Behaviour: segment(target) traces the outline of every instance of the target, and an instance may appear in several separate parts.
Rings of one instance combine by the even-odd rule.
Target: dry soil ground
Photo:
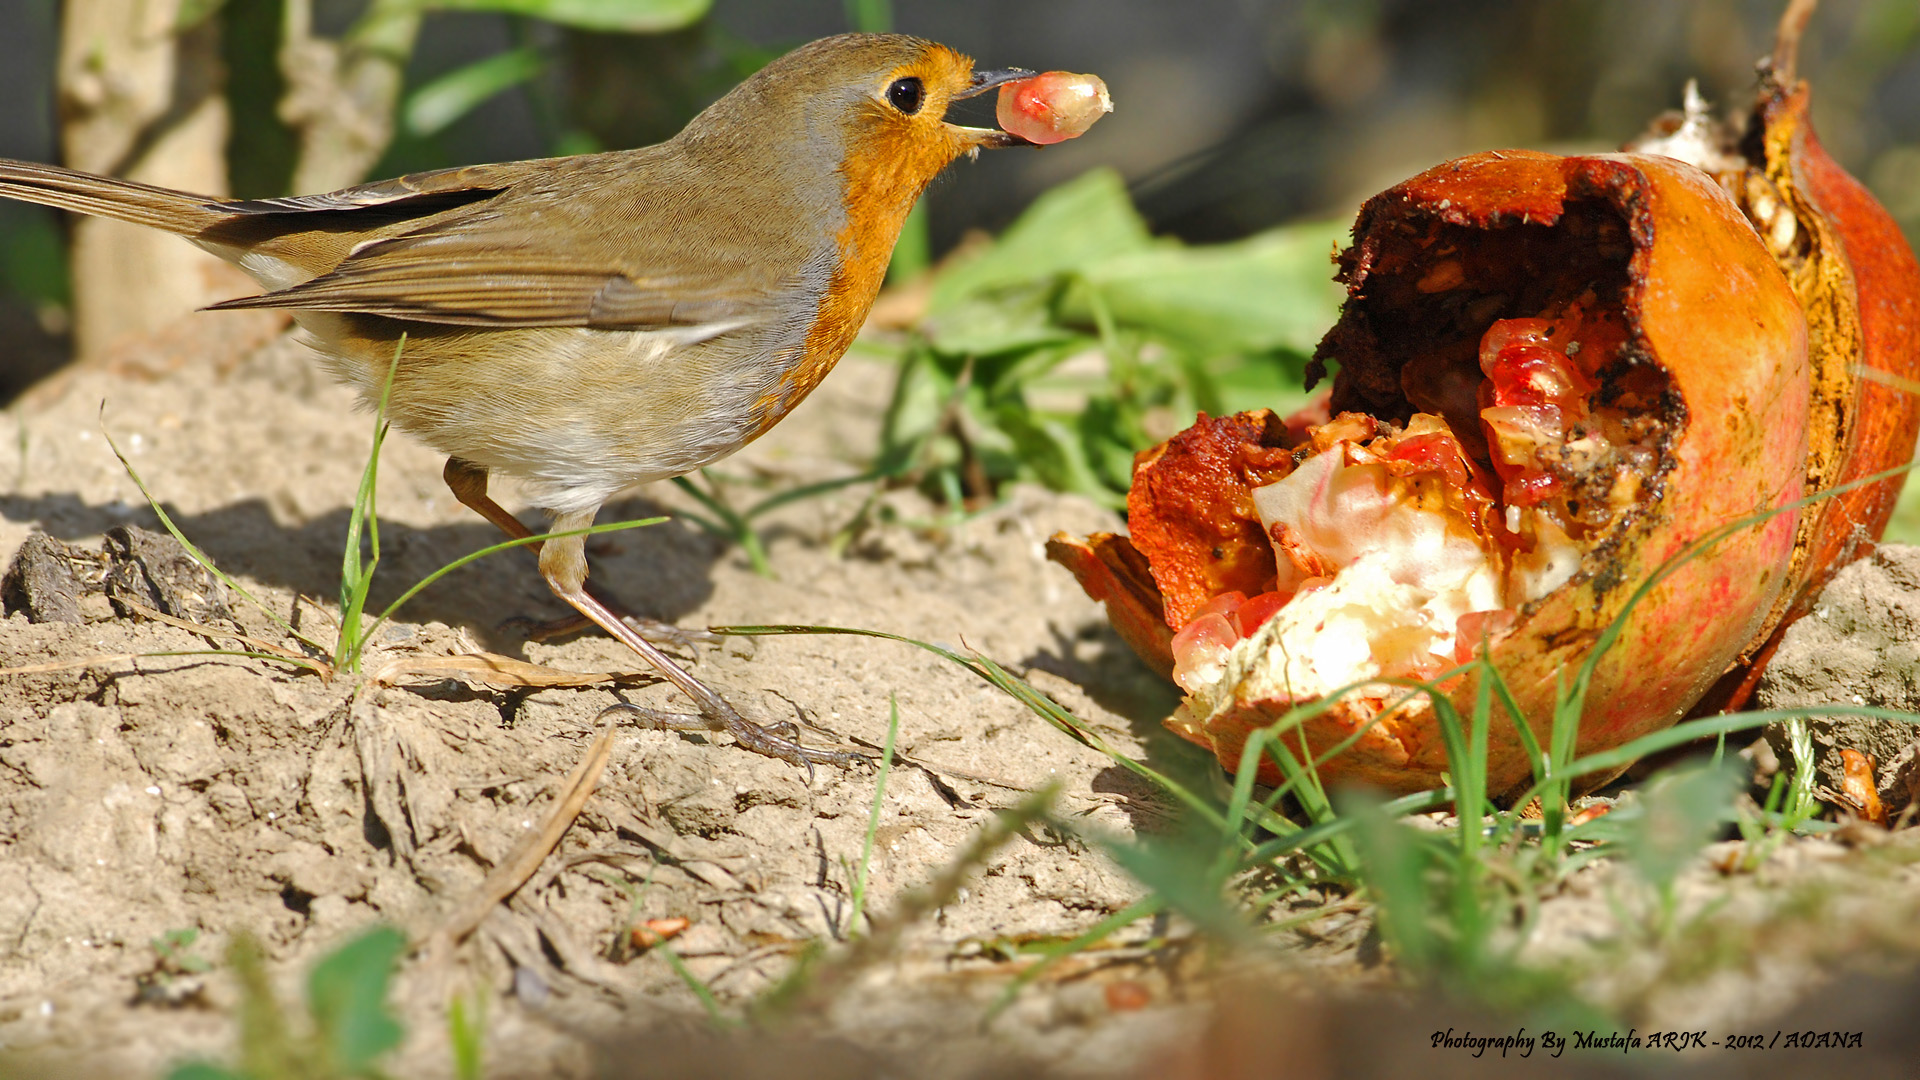
[[[76,623],[0,620],[0,668],[40,667],[0,676],[0,1054],[36,1074],[63,1062],[91,1075],[153,1075],[181,1057],[230,1055],[237,994],[219,959],[236,932],[258,938],[289,1000],[315,958],[377,921],[429,935],[547,815],[556,791],[593,743],[598,713],[617,699],[671,706],[673,694],[644,680],[538,690],[419,670],[432,658],[487,650],[574,672],[631,671],[632,659],[600,635],[531,644],[503,621],[561,614],[524,553],[509,551],[458,571],[421,594],[377,639],[366,668],[389,672],[377,686],[258,659],[161,654],[210,648],[207,638],[82,597]],[[776,983],[805,942],[843,940],[877,777],[871,769],[801,769],[739,750],[725,737],[643,730],[619,727],[604,777],[554,855],[453,954],[404,963],[393,997],[410,1033],[389,1074],[432,1077],[452,1070],[444,1015],[455,994],[485,997],[488,1075],[741,1074],[762,1067],[852,1075],[1032,1073],[1111,1077],[1182,1061],[1194,1075],[1234,1075],[1232,1060],[1195,1057],[1195,1037],[1315,1074],[1359,1074],[1389,1058],[1442,1075],[1486,1075],[1486,1060],[1430,1048],[1431,1016],[1371,997],[1327,1004],[1391,982],[1365,912],[1334,897],[1273,956],[1250,961],[1193,945],[1179,921],[1144,924],[1056,972],[989,1024],[982,1017],[1019,965],[1006,959],[1021,941],[1070,937],[1141,896],[1141,887],[1088,845],[1038,828],[1019,833],[888,955],[747,1061],[698,1042],[702,1007],[663,954],[626,945],[636,921],[690,919],[673,948],[730,1014]],[[190,538],[275,610],[314,637],[328,637],[348,508],[366,456],[372,422],[287,339],[223,340],[203,330],[58,376],[13,406],[0,447],[0,564],[35,532],[93,551],[111,529],[156,522],[103,439],[104,425]],[[886,492],[844,546],[834,541],[873,491],[862,484],[784,508],[765,523],[776,579],[755,576],[738,549],[680,520],[595,541],[595,579],[652,614],[684,624],[807,623],[864,627],[981,651],[1021,673],[1127,753],[1205,778],[1205,761],[1159,731],[1174,696],[1107,631],[1102,614],[1041,551],[1048,533],[1113,527],[1112,515],[1084,501],[1026,489],[963,521],[946,521],[913,491]],[[1639,1026],[1748,1030],[1803,1013],[1894,1046],[1912,987],[1829,990],[1824,972],[1872,958],[1897,978],[1916,943],[1916,845],[1863,832],[1847,840],[1792,843],[1753,873],[1728,874],[1724,843],[1689,871],[1681,907],[1714,933],[1681,949],[1644,933],[1645,893],[1611,867],[1579,875],[1544,905],[1534,956],[1566,958],[1598,998]],[[871,861],[869,911],[883,912],[946,867],[998,809],[1053,780],[1063,816],[1119,837],[1168,827],[1170,800],[956,665],[906,645],[864,638],[808,635],[695,646],[696,671],[760,720],[804,719],[810,744],[878,747],[897,701],[901,758],[888,783]],[[723,470],[778,487],[856,473],[874,444],[892,373],[856,353],[794,417]],[[437,566],[497,539],[442,486],[439,456],[396,433],[380,461],[377,608]],[[189,609],[188,620],[286,644],[260,612],[228,596],[230,615]],[[639,517],[690,504],[664,484],[612,505],[601,520]],[[155,939],[191,927],[207,975],[164,964]],[[1591,1056],[1549,1067],[1608,1074],[1619,1065]],[[1306,992],[1268,1003],[1249,984]],[[1833,1059],[1869,1076],[1869,1055]]]

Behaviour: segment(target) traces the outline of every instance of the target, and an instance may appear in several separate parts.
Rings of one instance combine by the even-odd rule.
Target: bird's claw
[[[724,636],[704,629],[682,627],[672,623],[629,614],[622,616],[622,622],[636,631],[644,639],[654,644],[675,646],[690,654],[695,654],[697,645],[717,645],[725,641]]]

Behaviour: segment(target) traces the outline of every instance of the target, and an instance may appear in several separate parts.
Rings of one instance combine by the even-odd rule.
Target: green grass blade
[[[1811,816],[1814,811],[1814,798],[1813,791],[1816,773],[1813,763],[1815,759],[1811,738],[1804,718],[1797,717],[1787,721],[1787,734],[1794,759],[1792,776],[1787,788],[1783,816],[1790,821],[1798,822]]]
[[[1575,672],[1571,685],[1564,683],[1557,690],[1546,777],[1536,767],[1536,780],[1521,800],[1522,805],[1531,798],[1540,797],[1545,815],[1543,838],[1547,849],[1557,857],[1566,841],[1561,825],[1573,778],[1610,768],[1619,768],[1644,755],[1700,737],[1749,728],[1756,723],[1735,720],[1725,728],[1697,728],[1691,722],[1578,761],[1571,760],[1577,746],[1579,726],[1586,698],[1600,662],[1617,642],[1633,612],[1651,591],[1691,560],[1707,552],[1721,542],[1779,514],[1800,510],[1847,492],[1900,476],[1916,467],[1912,462],[1779,506],[1747,515],[1701,535],[1659,566],[1639,584]]]
[[[815,482],[791,488],[769,496],[755,503],[744,512],[743,519],[749,521],[771,511],[792,503],[830,493],[850,486],[887,479],[896,474],[901,470],[875,470],[866,471],[852,476]]]
[[[672,970],[692,992],[702,1005],[713,1027],[721,1029],[735,1028],[740,1023],[725,1014],[710,987],[693,973],[668,943],[663,942],[654,946],[651,951],[660,954]]]
[[[1098,732],[984,655],[965,656],[944,647],[888,632],[855,628],[796,624],[719,626],[708,628],[715,633],[745,636],[804,635],[852,635],[894,641],[925,650],[962,667],[1016,699],[1049,724],[1169,792],[1214,828],[1224,828],[1224,819],[1213,805],[1180,783],[1112,747]]]
[[[756,574],[770,580],[776,577],[759,534],[747,518],[722,501],[714,494],[702,490],[686,476],[677,476],[670,482],[688,494],[718,518],[724,525],[724,530],[713,529],[711,523],[702,522],[710,531],[733,540],[741,546]],[[708,482],[712,487],[714,482],[709,477]]]
[[[996,808],[988,821],[974,831],[966,845],[935,873],[931,880],[899,897],[888,914],[871,920],[871,933],[852,939],[833,955],[815,947],[804,951],[790,975],[756,1001],[751,1014],[761,1023],[778,1023],[802,1011],[816,1011],[833,1003],[858,973],[895,954],[902,936],[909,927],[954,901],[969,875],[985,865],[1001,847],[1032,825],[1046,819],[1060,788],[1051,780],[1010,807]]]
[[[380,557],[377,509],[377,474],[381,451],[390,426],[388,415],[391,390],[408,336],[403,332],[398,340],[377,404],[372,445],[350,513],[347,537],[344,547],[340,591],[340,627],[334,653],[336,668],[348,671],[357,671],[365,640],[362,624],[362,615]],[[363,527],[370,542],[370,557],[362,564],[362,535]]]
[[[988,656],[976,653],[974,658],[982,677],[1063,731],[1129,770],[1168,791],[1211,824],[1220,825],[1219,813],[1214,806],[1175,780],[1114,748],[1099,732]]]
[[[1222,880],[1233,871],[1232,862],[1238,856],[1240,869],[1250,868],[1264,861],[1252,857],[1255,850],[1241,832],[1250,822],[1279,837],[1295,837],[1303,831],[1301,826],[1277,812],[1277,804],[1290,793],[1309,786],[1311,794],[1298,800],[1311,823],[1325,821],[1328,815],[1323,792],[1313,771],[1301,769],[1290,748],[1280,741],[1280,733],[1305,721],[1296,714],[1321,711],[1328,703],[1294,709],[1274,725],[1253,733],[1244,745],[1226,815],[1231,828],[1225,832],[1216,873]],[[1312,842],[1301,847],[1329,878],[1350,878],[1353,852],[1349,846],[1336,837],[1325,852]],[[1258,774],[1261,757],[1271,755],[1284,778],[1257,805],[1249,806],[1251,791]],[[1303,756],[1307,748],[1301,731]],[[1357,733],[1341,745],[1349,745]]]
[[[471,997],[465,993],[455,993],[449,1004],[447,1019],[449,1042],[453,1060],[453,1069],[456,1080],[482,1080],[486,1008],[485,984],[481,985]]]
[[[1240,911],[1224,899],[1226,880],[1208,872],[1208,859],[1194,835],[1178,836],[1143,835],[1130,842],[1072,823],[1053,818],[1052,827],[1057,832],[1078,836],[1092,843],[1156,897],[1188,919],[1194,926],[1215,940],[1232,947],[1244,948],[1257,943],[1251,927]]]
[[[266,614],[269,619],[291,637],[324,654],[332,654],[326,647],[300,633],[283,617],[240,585],[222,570],[202,551],[187,538],[154,496],[106,428],[103,402],[101,424],[103,437],[166,531],[177,541],[193,560],[238,595]]]
[[[1549,761],[1535,734],[1513,695],[1509,685],[1491,660],[1490,648],[1483,642],[1480,655],[1481,677],[1492,685],[1496,696],[1514,726],[1532,767],[1535,781],[1544,780],[1549,769]]]
[[[1722,714],[1688,720],[1669,728],[1642,736],[1626,744],[1572,760],[1565,768],[1564,777],[1568,779],[1619,769],[1641,758],[1716,735],[1753,729],[1775,722],[1818,716],[1842,715],[1889,720],[1920,726],[1920,715],[1880,707],[1839,704],[1824,704],[1819,706]],[[1535,785],[1522,799],[1540,794],[1541,785]]]
[[[1385,717],[1408,704],[1416,696],[1425,695],[1437,703],[1446,701],[1437,685],[1471,669],[1473,665],[1463,665],[1444,672],[1428,683],[1398,678],[1363,680],[1332,691],[1317,700],[1295,707],[1266,730],[1272,741],[1263,743],[1285,779],[1262,802],[1260,824],[1283,838],[1299,831],[1299,827],[1270,812],[1282,797],[1292,793],[1311,822],[1318,825],[1339,817],[1319,775],[1319,768],[1353,745]],[[1396,686],[1406,691],[1368,721],[1313,758],[1311,769],[1304,766],[1310,751],[1302,725],[1337,705],[1347,694],[1372,686]],[[1358,854],[1340,830],[1328,833],[1314,832],[1310,841],[1287,847],[1285,851],[1302,850],[1333,878],[1350,879],[1358,865]],[[1301,741],[1298,758],[1278,737],[1292,730]],[[1261,848],[1251,848],[1245,867],[1267,860],[1251,858]],[[1247,757],[1243,747],[1242,766],[1236,777],[1245,775]],[[1260,732],[1248,738],[1253,745]]]
[[[1583,702],[1599,662],[1619,638],[1632,612],[1651,591],[1686,564],[1734,535],[1783,513],[1798,511],[1853,490],[1900,476],[1919,466],[1920,462],[1913,462],[1875,473],[1862,478],[1780,506],[1756,512],[1709,531],[1690,543],[1664,562],[1635,589],[1622,609],[1601,634],[1591,652],[1579,668],[1572,689],[1573,701]]]
[[[375,634],[403,604],[444,576],[482,558],[501,551],[560,538],[598,534],[660,524],[668,519],[664,516],[596,525],[587,528],[546,533],[504,541],[468,554],[446,564],[418,581],[385,608],[363,636],[364,640],[371,640]]]
[[[846,927],[848,935],[855,933],[863,915],[872,853],[882,811],[899,725],[899,713],[896,696],[890,694],[890,720],[883,746],[883,753],[877,770],[876,787],[856,878],[853,884],[850,911]]]
[[[1231,870],[1231,860],[1239,853],[1252,799],[1252,792],[1257,776],[1260,759],[1268,743],[1275,738],[1273,726],[1253,733],[1243,746],[1239,764],[1234,774],[1234,782],[1224,815],[1221,831],[1220,865],[1216,867],[1216,873],[1223,877]]]
[[[1421,975],[1433,971],[1445,948],[1428,922],[1426,870],[1429,859],[1424,838],[1389,815],[1376,803],[1362,797],[1353,799],[1345,816],[1354,822],[1366,882],[1376,901],[1377,924],[1402,965],[1408,970]]]
[[[986,1011],[982,1023],[989,1023],[1014,1002],[1020,992],[1061,961],[1088,948],[1141,919],[1151,917],[1164,909],[1166,901],[1157,894],[1151,894],[1100,921],[1071,940],[1047,949],[1041,959],[1023,969],[995,998]]]
[[[1460,823],[1459,836],[1459,856],[1463,865],[1471,866],[1482,837],[1480,826],[1486,809],[1485,788],[1486,782],[1484,741],[1477,747],[1458,710],[1447,697],[1436,693],[1432,696],[1433,710],[1447,749],[1449,770],[1456,795],[1455,811]],[[1481,679],[1476,688],[1476,702],[1480,731],[1485,735],[1484,711],[1480,709],[1490,688]]]
[[[1320,787],[1316,772],[1294,756],[1292,749],[1277,735],[1266,743],[1269,758],[1274,761],[1286,780],[1284,788],[1293,792],[1311,821],[1321,824],[1338,816],[1327,801],[1324,789]],[[1351,861],[1343,857],[1347,852],[1336,845],[1317,845],[1299,848],[1327,872],[1336,877],[1350,877],[1353,867]]]
[[[1269,862],[1296,851],[1327,843],[1352,831],[1357,822],[1352,816],[1337,816],[1329,820],[1306,827],[1293,834],[1265,842],[1252,849],[1245,861],[1248,866]],[[1446,805],[1455,798],[1451,788],[1443,788],[1410,794],[1381,804],[1381,812],[1396,818]]]

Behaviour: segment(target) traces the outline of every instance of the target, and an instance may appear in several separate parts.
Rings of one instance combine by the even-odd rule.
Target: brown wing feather
[[[391,205],[428,196],[460,196],[489,197],[536,172],[529,168],[550,165],[546,160],[487,165],[467,166],[410,174],[327,193],[215,203],[214,209],[247,216],[358,210]]]
[[[497,237],[481,217],[438,225],[431,231],[378,242],[353,253],[336,269],[297,286],[260,296],[227,301],[216,308],[260,308],[352,312],[447,324],[482,326],[580,326],[602,328],[640,328],[703,323],[737,318],[743,310],[723,281],[692,281],[673,277],[637,278],[588,255],[584,259],[520,236]]]
[[[217,307],[353,312],[443,324],[494,327],[571,326],[602,328],[640,328],[738,321],[756,310],[748,299],[755,289],[768,287],[753,259],[723,243],[691,244],[656,217],[621,211],[626,207],[682,202],[708,185],[667,146],[546,162],[519,162],[415,174],[329,194],[222,204],[234,232],[269,230],[277,237],[260,250],[298,255],[297,263],[314,265],[308,251],[332,253],[307,282],[257,297],[229,301]],[[346,223],[360,240],[345,251],[335,247]],[[580,196],[584,190],[596,193],[592,208]]]

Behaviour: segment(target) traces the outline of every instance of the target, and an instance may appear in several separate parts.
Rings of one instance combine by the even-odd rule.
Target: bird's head
[[[856,186],[845,188],[851,197],[876,200],[903,215],[929,181],[956,158],[982,149],[1032,144],[1002,130],[949,123],[947,113],[953,103],[1034,73],[1018,69],[976,71],[970,58],[940,43],[898,34],[847,34],[814,41],[770,63],[694,120],[680,138],[725,147],[731,157],[758,157],[758,164],[800,173],[831,169]]]

